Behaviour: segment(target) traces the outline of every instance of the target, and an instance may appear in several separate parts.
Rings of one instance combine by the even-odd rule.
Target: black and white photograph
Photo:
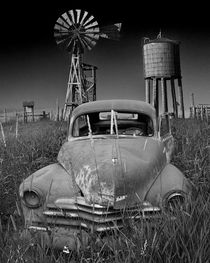
[[[1,8],[0,16],[1,30],[0,53],[0,263],[60,263],[71,262],[88,263],[113,262],[210,263],[210,257],[210,35],[209,8],[207,4],[201,3],[174,1],[129,1],[76,1],[60,2],[59,7],[52,3],[27,2],[9,3]]]

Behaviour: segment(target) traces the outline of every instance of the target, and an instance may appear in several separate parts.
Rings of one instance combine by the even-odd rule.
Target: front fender
[[[51,164],[43,168],[42,168],[31,175],[22,182],[19,189],[20,195],[20,197],[22,197],[24,191],[33,189],[41,193],[44,201],[47,196],[48,198],[47,202],[52,202],[58,197],[72,197],[75,193],[76,195],[80,192],[79,191],[78,187],[73,183],[73,180],[72,175],[67,172],[59,163],[54,163],[56,164]]]
[[[162,206],[164,201],[164,197],[166,197],[168,193],[176,191],[180,192],[181,191],[187,194],[187,195],[190,194],[190,183],[184,175],[178,168],[171,164],[167,164],[166,166],[157,177],[156,179],[150,187],[146,194],[145,199],[154,205],[161,206]]]

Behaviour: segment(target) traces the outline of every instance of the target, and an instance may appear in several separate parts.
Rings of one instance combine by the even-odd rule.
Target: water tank
[[[179,78],[181,77],[179,48],[179,42],[174,40],[172,40],[165,38],[158,38],[154,40],[145,40],[144,43],[143,48],[144,70],[144,77],[147,78],[155,77],[158,78]]]

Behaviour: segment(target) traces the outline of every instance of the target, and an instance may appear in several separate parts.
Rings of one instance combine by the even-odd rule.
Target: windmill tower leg
[[[69,115],[70,114],[74,107],[77,106],[82,103],[83,99],[82,98],[82,81],[81,70],[80,59],[81,59],[79,55],[72,54],[71,60],[71,64],[70,68],[68,84],[66,96],[63,113],[63,118],[66,119],[67,115],[67,107],[70,107],[69,111]]]
[[[91,101],[95,101],[96,99],[96,70],[98,68],[94,66],[89,64],[83,63],[82,66],[84,75],[83,76],[84,83],[83,88],[83,99],[87,102]]]
[[[92,73],[93,75],[94,88],[93,99],[95,102],[96,98],[96,67],[93,67]]]

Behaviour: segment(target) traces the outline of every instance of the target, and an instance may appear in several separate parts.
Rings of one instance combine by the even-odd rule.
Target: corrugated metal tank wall
[[[175,41],[168,40],[170,41],[158,40],[157,39],[154,41],[150,41],[147,43],[143,45],[144,70],[144,77],[147,78],[153,77],[160,78],[158,77],[169,78],[179,78],[181,75],[180,65],[179,44]]]

